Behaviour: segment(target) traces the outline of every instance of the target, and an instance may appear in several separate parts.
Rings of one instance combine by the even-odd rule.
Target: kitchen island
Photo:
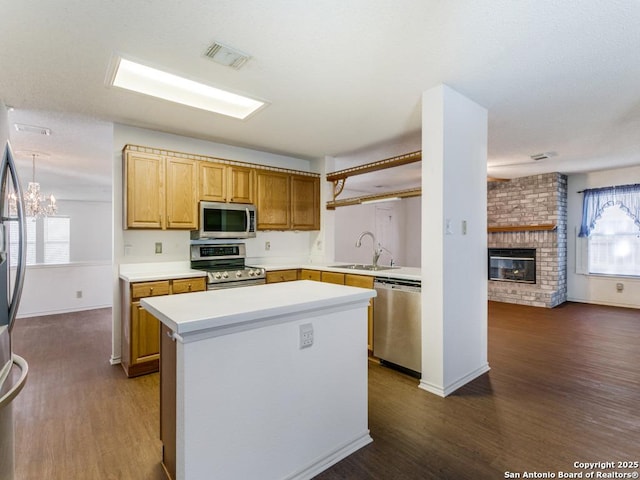
[[[183,480],[210,478],[308,479],[372,441],[368,431],[367,387],[367,310],[369,299],[376,295],[374,290],[309,281],[290,282],[143,299],[141,304],[162,322],[161,347],[161,436],[163,443],[163,465],[172,478]]]

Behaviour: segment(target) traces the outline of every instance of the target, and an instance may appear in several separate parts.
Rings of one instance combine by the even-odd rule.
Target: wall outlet
[[[76,291],[76,298],[79,299],[83,297],[83,293],[80,289],[80,291]]]
[[[162,252],[162,242],[156,242],[155,245],[155,253],[157,254],[161,254]]]
[[[616,291],[619,293],[623,292],[624,288],[624,284],[622,283],[616,283]]]
[[[312,346],[314,341],[314,333],[312,324],[304,324],[299,326],[300,339],[299,346],[300,349],[307,348]]]
[[[269,251],[271,247],[270,241],[266,241],[265,244],[265,251]]]

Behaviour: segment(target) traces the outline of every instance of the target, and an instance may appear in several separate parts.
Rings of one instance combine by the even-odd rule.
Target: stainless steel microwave
[[[191,238],[216,239],[243,238],[256,237],[256,209],[255,205],[212,202],[207,202],[201,201],[199,211],[199,230],[196,232],[192,232]]]

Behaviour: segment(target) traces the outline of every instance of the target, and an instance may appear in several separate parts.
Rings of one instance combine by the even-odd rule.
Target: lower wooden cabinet
[[[351,274],[345,274],[336,272],[305,269],[300,269],[299,279],[304,280],[311,280],[370,289],[374,288],[374,276]],[[368,314],[368,349],[372,353],[373,345],[373,319],[374,299],[370,299]]]
[[[374,277],[365,275],[345,274],[345,285],[363,288],[372,289],[374,288]],[[373,322],[374,298],[369,300],[368,317],[368,349],[371,353],[373,350]]]
[[[157,319],[141,306],[138,300],[131,305],[131,333],[132,331],[130,348],[131,354],[131,364],[138,365],[157,363],[159,356],[159,323]]]
[[[321,281],[327,283],[331,283],[340,285],[344,285],[344,279],[345,275],[341,273],[332,272],[326,271],[321,271]]]
[[[306,280],[321,281],[321,271],[315,270],[305,269],[301,269],[299,279],[302,280]]]
[[[278,270],[266,272],[266,283],[275,283],[280,282],[293,281],[298,280],[298,269],[291,269],[289,270]]]
[[[128,378],[159,371],[160,345],[160,321],[140,305],[140,299],[146,297],[202,291],[206,290],[206,281],[204,277],[132,283],[121,281],[121,339],[122,353],[121,364]]]

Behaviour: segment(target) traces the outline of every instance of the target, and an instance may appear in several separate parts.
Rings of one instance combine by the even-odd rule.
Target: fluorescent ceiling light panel
[[[119,59],[112,85],[177,103],[229,116],[240,119],[244,119],[267,104],[264,102],[239,95],[159,70],[121,58]]]
[[[361,204],[370,204],[386,202],[391,201],[398,201],[402,199],[399,197],[386,197],[388,198],[383,198],[368,200],[361,201]]]

